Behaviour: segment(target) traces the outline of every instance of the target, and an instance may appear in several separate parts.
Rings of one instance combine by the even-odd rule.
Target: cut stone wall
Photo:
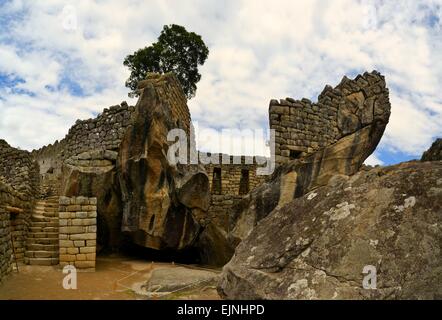
[[[209,217],[219,226],[227,230],[229,217],[232,207],[242,199],[245,195],[265,181],[265,176],[258,176],[256,173],[258,167],[256,163],[248,164],[246,162],[247,157],[241,155],[241,163],[233,164],[233,156],[229,156],[229,164],[222,164],[223,155],[219,155],[219,164],[209,164],[204,166],[209,178],[211,193],[211,202],[209,210]],[[248,172],[248,179],[244,179],[244,172]],[[245,180],[248,180],[247,186],[244,187]],[[218,177],[219,172],[222,174]]]
[[[57,141],[53,144],[44,147],[38,150],[33,150],[32,155],[37,161],[40,167],[40,173],[42,180],[42,192],[44,196],[47,196],[60,194],[60,187],[63,162],[73,157],[89,151],[103,151],[108,150],[117,151],[123,136],[131,122],[131,115],[134,110],[134,106],[128,106],[127,102],[122,102],[121,105],[116,105],[109,108],[105,108],[96,118],[84,120],[78,120],[70,129],[68,133],[63,140]]]
[[[97,220],[97,199],[84,197],[60,197],[59,202],[59,244],[60,256],[59,260],[62,267],[66,265],[73,265],[78,269],[94,270],[96,261],[96,242]]]
[[[15,250],[15,256],[18,262],[19,261],[23,260],[25,249],[25,238],[28,230],[31,206],[31,202],[13,188],[6,184],[4,180],[0,177],[0,282],[12,270],[13,256],[13,252],[11,237],[13,241]]]
[[[39,175],[39,170],[37,162],[33,159],[31,154],[27,151],[18,149],[10,146],[6,141],[0,139],[0,176],[4,178],[4,182],[11,186],[17,191],[28,197],[34,197],[39,194],[39,186],[40,182]]]
[[[278,165],[311,153],[334,143],[343,137],[371,123],[383,105],[388,103],[388,92],[384,77],[374,70],[372,73],[366,73],[359,75],[353,80],[344,77],[340,84],[334,88],[327,85],[318,98],[318,102],[314,103],[307,99],[297,100],[289,98],[279,100],[271,100],[269,108],[270,129],[275,129],[275,160]]]

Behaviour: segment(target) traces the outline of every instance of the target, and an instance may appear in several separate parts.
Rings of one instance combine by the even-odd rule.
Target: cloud
[[[384,165],[384,162],[379,159],[375,154],[371,154],[365,161],[364,164],[373,166],[380,165]]]
[[[314,100],[326,84],[336,85],[345,73],[350,76],[375,69],[385,74],[391,95],[392,109],[391,120],[376,154],[366,161],[391,163],[385,156],[399,151],[413,157],[421,154],[436,136],[442,136],[442,99],[439,92],[442,82],[442,43],[440,35],[442,23],[442,0],[432,0],[421,3],[412,0],[398,1],[344,0],[322,1],[225,1],[221,2],[193,1],[106,1],[87,1],[67,2],[51,0],[43,2],[12,0],[0,4],[0,136],[15,145],[29,149],[36,148],[62,138],[77,118],[91,117],[105,107],[125,101],[134,104],[128,97],[124,83],[129,73],[121,63],[126,55],[155,41],[164,24],[177,23],[202,35],[210,50],[209,58],[200,71],[202,75],[195,98],[189,101],[192,117],[204,127],[221,128],[268,128],[268,103],[271,98],[306,97]],[[2,81],[5,77],[23,81]]]

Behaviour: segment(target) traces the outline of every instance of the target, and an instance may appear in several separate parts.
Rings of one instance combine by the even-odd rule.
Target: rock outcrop
[[[339,139],[335,142],[325,146],[313,152],[282,164],[276,170],[268,182],[254,190],[237,205],[231,217],[229,238],[231,243],[235,245],[248,235],[257,222],[274,210],[281,207],[295,198],[300,197],[313,189],[327,184],[331,177],[338,174],[347,175],[352,175],[358,171],[367,157],[374,151],[381,138],[389,120],[390,112],[390,102],[384,78],[377,73],[372,73],[377,76],[375,84],[365,81],[362,86],[357,84],[363,79],[360,75],[354,80],[345,79],[334,89],[328,86],[320,96],[326,96],[327,92],[335,90],[337,110],[336,117]],[[273,102],[269,108],[274,108]]]
[[[170,129],[180,128],[187,132],[189,128],[180,123],[181,118],[172,111],[180,109],[172,104],[186,104],[185,96],[181,90],[174,75],[168,74],[163,76],[155,75],[140,83],[139,89],[141,94],[135,109],[132,127],[126,132],[121,143],[117,163],[119,179],[124,206],[123,211],[122,230],[129,233],[136,244],[155,249],[173,249],[180,250],[192,246],[196,241],[205,224],[207,211],[210,204],[210,194],[208,178],[203,168],[196,165],[182,165],[172,166],[167,159],[167,153],[170,142],[167,141],[167,135]]]
[[[442,160],[442,138],[440,138],[436,140],[428,150],[424,152],[422,156],[421,161],[437,161]]]
[[[278,208],[259,222],[246,239],[237,247],[234,257],[224,268],[218,291],[227,299],[442,299],[442,162],[409,162],[394,166],[357,172],[354,176],[336,175],[330,179],[328,185],[320,187]],[[363,278],[374,272],[377,278],[374,289],[363,289]]]

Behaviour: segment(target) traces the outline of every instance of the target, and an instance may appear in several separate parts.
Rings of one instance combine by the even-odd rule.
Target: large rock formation
[[[182,165],[172,166],[167,159],[167,152],[170,144],[167,140],[168,131],[179,127],[189,133],[189,126],[181,122],[180,115],[172,111],[180,109],[170,104],[185,104],[185,97],[172,74],[163,76],[155,75],[140,83],[139,88],[141,94],[133,115],[133,125],[126,133],[121,143],[117,162],[119,179],[124,206],[122,227],[124,232],[129,232],[134,242],[139,245],[155,249],[163,249],[167,248],[180,250],[192,246],[196,241],[206,222],[206,215],[210,202],[210,196],[208,178],[203,169],[196,165]],[[166,91],[173,88],[181,90],[176,92]]]
[[[94,130],[116,122],[118,117],[125,120],[128,114],[131,118],[121,126],[104,130],[105,132],[118,134],[115,139],[121,137],[121,141],[117,147],[113,138],[112,143],[101,138],[101,131],[89,133],[93,137],[99,137],[99,147],[64,159],[61,171],[61,181],[60,194],[66,196],[76,196],[97,197],[98,225],[98,244],[115,250],[127,239],[134,243],[147,248],[180,250],[195,246],[201,232],[207,224],[207,211],[210,204],[209,181],[204,169],[196,165],[171,165],[166,157],[170,143],[166,140],[169,130],[178,128],[184,130],[188,135],[190,128],[190,119],[185,96],[174,74],[150,74],[147,79],[140,82],[139,89],[140,95],[137,105],[133,109],[125,104],[118,108],[111,109],[101,115],[102,123],[78,123],[82,128],[82,134],[87,130]],[[72,149],[84,149],[75,145]]]
[[[259,222],[246,239],[237,247],[234,257],[224,268],[219,287],[220,294],[229,299],[442,299],[442,162],[409,162],[390,167],[362,171],[352,176],[338,175],[329,180],[328,185],[320,187],[278,208]],[[364,277],[373,275],[375,269],[377,274],[376,289],[363,289]],[[369,284],[375,284],[370,279]]]
[[[442,138],[440,138],[436,140],[428,150],[424,152],[422,156],[421,161],[435,161],[442,160]]]
[[[331,106],[329,110],[336,109],[327,124],[332,126],[336,123],[337,140],[324,147],[293,160],[286,162],[279,166],[267,183],[257,188],[238,204],[231,218],[229,238],[232,244],[235,245],[248,235],[257,222],[274,210],[281,207],[295,198],[300,197],[313,189],[327,184],[331,177],[337,174],[351,175],[357,172],[367,157],[374,151],[382,136],[390,117],[390,106],[388,92],[384,78],[377,73],[365,74],[367,81],[360,75],[354,80],[344,79],[336,88],[326,87],[318,100],[325,100],[329,92],[333,91],[334,100],[330,100],[336,107]],[[275,102],[271,102],[270,109],[274,108]],[[297,108],[295,103],[293,108]],[[374,76],[375,80],[371,80]]]

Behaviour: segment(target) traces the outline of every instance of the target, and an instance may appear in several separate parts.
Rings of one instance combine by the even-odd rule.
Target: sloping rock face
[[[429,150],[425,151],[422,156],[421,161],[437,161],[442,160],[442,139],[440,138],[433,143]]]
[[[357,80],[351,80],[344,78],[343,82],[333,90],[342,92],[335,103],[338,107],[337,117],[337,124],[342,136],[339,140],[317,151],[279,166],[268,182],[253,191],[239,203],[231,217],[229,239],[232,245],[237,245],[242,239],[246,237],[259,220],[265,217],[273,210],[281,207],[295,198],[300,197],[316,187],[326,185],[332,176],[337,174],[352,175],[358,171],[367,157],[374,151],[382,136],[390,116],[390,106],[388,90],[383,76],[379,76],[379,80],[374,87],[370,84],[370,90],[365,90],[364,83],[359,85]],[[331,89],[326,87],[325,92]],[[368,81],[365,85],[369,85]]]
[[[167,141],[167,135],[170,129],[180,128],[189,133],[189,122],[181,122],[183,117],[173,111],[188,109],[179,107],[186,104],[185,97],[174,75],[167,74],[163,76],[153,75],[140,83],[139,88],[141,94],[133,115],[133,123],[124,136],[121,143],[117,163],[117,168],[122,197],[123,209],[122,230],[129,233],[135,243],[142,246],[155,249],[172,249],[181,250],[192,246],[196,241],[199,234],[207,222],[205,218],[210,202],[209,181],[204,169],[196,165],[182,165],[172,166],[167,159],[167,152],[170,142]]]
[[[333,177],[326,186],[320,187],[274,211],[260,222],[237,248],[234,257],[224,268],[219,286],[219,293],[229,299],[442,299],[442,162],[409,162],[390,167],[361,171],[351,177],[340,175]],[[364,277],[376,275],[376,282],[368,281],[377,289],[363,289]],[[363,273],[368,265],[371,271]]]

